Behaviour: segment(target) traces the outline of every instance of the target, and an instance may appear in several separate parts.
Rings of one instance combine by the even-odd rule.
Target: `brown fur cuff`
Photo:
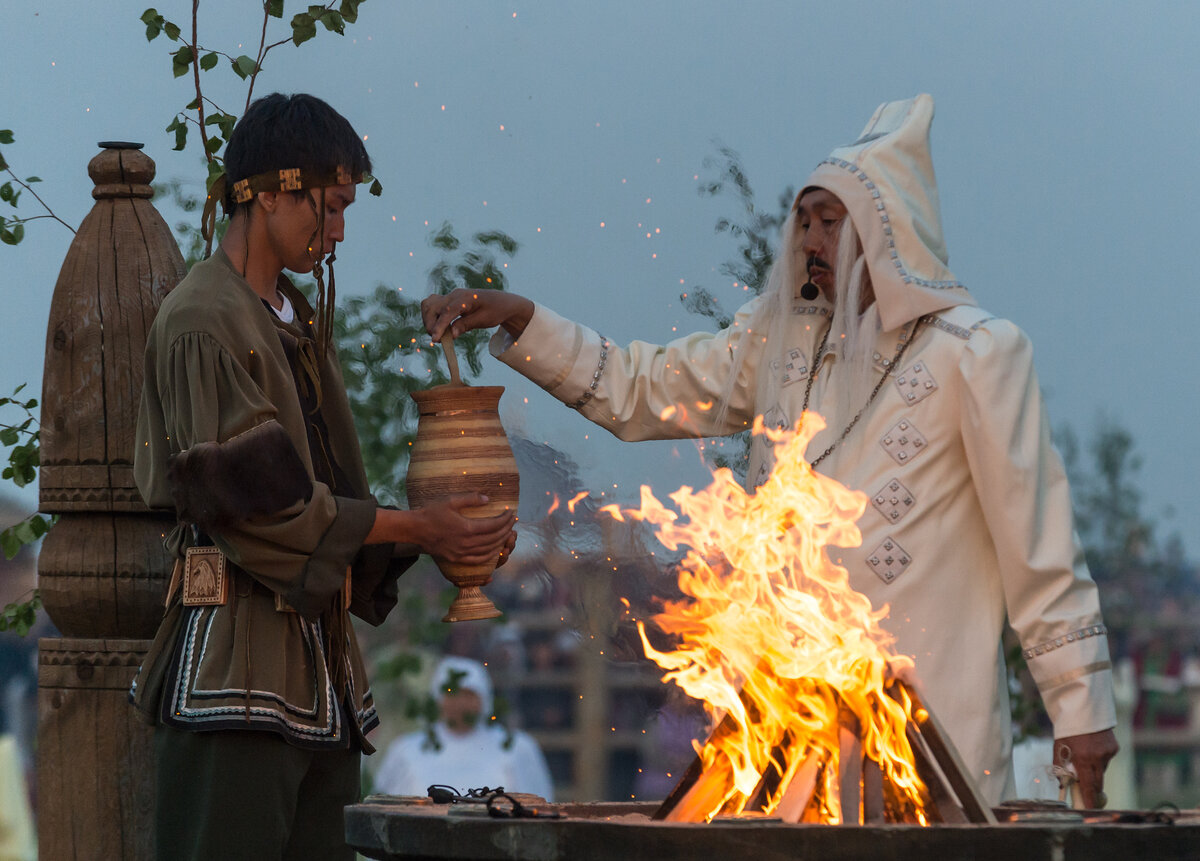
[[[274,421],[268,421],[223,443],[202,443],[168,459],[168,482],[179,519],[186,523],[196,523],[204,532],[212,531],[249,518],[271,514],[312,496],[312,483],[296,449],[283,427]]]

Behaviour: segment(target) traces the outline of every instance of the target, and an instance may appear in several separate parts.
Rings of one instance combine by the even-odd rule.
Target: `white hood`
[[[929,135],[934,112],[933,97],[922,93],[914,98],[881,104],[854,143],[836,148],[812,173],[802,187],[821,187],[835,194],[847,208],[863,246],[884,331],[895,330],[916,318],[954,306],[977,304],[948,267],[936,180],[931,158]]]
[[[446,656],[436,667],[430,681],[430,692],[436,702],[443,694],[461,689],[472,691],[481,698],[481,722],[486,723],[493,710],[493,692],[490,677],[484,665],[474,660],[456,656]]]

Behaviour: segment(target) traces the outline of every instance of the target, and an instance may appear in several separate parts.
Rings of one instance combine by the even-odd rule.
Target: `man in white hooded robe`
[[[621,349],[599,334],[514,294],[459,291],[423,302],[425,322],[433,337],[497,325],[492,354],[623,440],[722,436],[748,429],[759,414],[769,426],[796,429],[807,409],[824,416],[827,428],[814,437],[805,453],[816,470],[868,495],[870,503],[859,523],[863,544],[837,553],[853,587],[891,612],[882,624],[896,639],[895,650],[913,657],[923,697],[948,732],[976,783],[993,804],[1013,795],[1010,714],[1002,636],[1006,619],[1017,635],[1054,727],[1057,751],[1071,759],[1086,806],[1103,806],[1103,769],[1116,751],[1111,664],[1097,594],[1075,535],[1067,479],[1050,437],[1028,339],[1017,327],[984,311],[948,268],[929,142],[934,100],[923,95],[879,107],[856,142],[836,149],[808,177],[783,228],[783,244],[762,295],[745,305],[721,333],[696,333],[660,346],[636,341]],[[770,443],[757,435],[750,450],[749,484],[764,482],[773,462]]]
[[[430,691],[439,708],[439,719],[427,729],[403,735],[389,745],[374,781],[374,791],[386,794],[424,796],[431,785],[449,786],[461,793],[486,786],[491,789],[503,788],[506,792],[536,795],[553,802],[553,783],[543,754],[535,739],[523,731],[508,729],[489,719],[493,710],[493,691],[488,671],[480,662],[450,655],[440,662],[431,677]]]

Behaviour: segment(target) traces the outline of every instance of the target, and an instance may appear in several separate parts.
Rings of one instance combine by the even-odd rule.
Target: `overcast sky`
[[[271,52],[255,91],[313,91],[339,108],[364,135],[386,192],[381,199],[360,195],[338,254],[339,294],[384,283],[424,295],[430,230],[449,219],[461,233],[498,227],[522,243],[510,270],[513,288],[597,328],[612,340],[660,340],[707,325],[680,308],[679,292],[704,284],[735,308],[740,291],[717,270],[735,248],[712,229],[735,205],[696,194],[716,139],[738,151],[763,206],[797,183],[836,145],[853,140],[879,102],[929,91],[937,101],[934,153],[952,269],[988,311],[1013,319],[1030,334],[1053,423],[1070,423],[1083,437],[1102,414],[1131,430],[1141,455],[1145,511],[1200,554],[1200,396],[1194,335],[1200,308],[1193,267],[1200,175],[1196,160],[1200,5],[1192,2],[772,2],[697,0],[581,3],[563,0],[418,3],[370,0],[344,38],[322,30],[314,42]],[[71,3],[0,0],[6,71],[0,123],[17,137],[3,152],[19,176],[41,175],[38,191],[64,219],[77,227],[92,204],[86,165],[104,139],[143,140],[163,179],[179,178],[200,192],[203,170],[194,151],[180,155],[163,129],[190,98],[189,77],[172,79],[165,38],[148,44],[138,19],[146,2]],[[621,444],[492,361],[484,382],[506,385],[505,424],[564,449],[580,463],[591,486],[631,500],[644,482],[659,494],[705,479],[692,443]],[[24,381],[40,391],[48,302],[71,235],[54,222],[38,221],[21,247],[0,247],[4,317],[0,396]],[[200,12],[201,44],[233,54],[254,53],[260,21],[247,0],[204,0]],[[240,114],[245,86],[223,67],[206,75],[207,94]],[[157,0],[160,13],[186,26],[191,3]],[[38,211],[26,194],[21,213]]]

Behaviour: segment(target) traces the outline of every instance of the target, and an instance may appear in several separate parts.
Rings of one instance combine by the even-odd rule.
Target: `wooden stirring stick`
[[[448,330],[441,338],[441,344],[445,354],[451,377],[450,385],[457,386],[462,386],[458,362],[454,346],[453,338]]]

